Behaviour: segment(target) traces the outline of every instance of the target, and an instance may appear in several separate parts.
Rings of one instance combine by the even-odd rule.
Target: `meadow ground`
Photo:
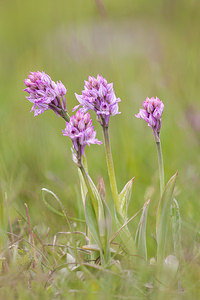
[[[25,1],[0,1],[0,97],[1,101],[0,118],[0,256],[1,263],[0,286],[0,299],[86,299],[198,299],[200,292],[200,269],[199,265],[200,229],[199,215],[200,205],[199,199],[200,189],[200,107],[199,72],[200,66],[199,47],[200,25],[200,3],[196,1],[131,1],[127,0],[121,1],[100,0],[92,1]],[[102,74],[109,82],[113,82],[116,95],[122,99],[119,105],[121,114],[110,119],[110,132],[117,183],[120,190],[134,176],[133,191],[128,213],[129,218],[139,210],[147,199],[151,199],[147,223],[147,235],[148,259],[155,257],[155,229],[156,209],[159,198],[159,179],[156,149],[152,133],[143,121],[134,118],[146,97],[158,96],[165,104],[161,135],[166,181],[178,170],[178,176],[175,193],[181,212],[182,255],[177,282],[170,282],[169,277],[159,282],[153,265],[144,266],[128,257],[124,256],[120,265],[116,264],[106,270],[82,266],[73,272],[66,262],[66,248],[53,249],[51,245],[56,233],[68,231],[66,220],[50,211],[41,200],[41,188],[48,188],[58,195],[70,216],[75,218],[84,219],[77,169],[71,158],[71,141],[61,134],[66,124],[50,110],[35,118],[30,112],[31,104],[25,98],[24,81],[29,71],[44,71],[51,76],[54,81],[61,80],[67,88],[67,104],[69,113],[77,103],[74,93],[80,94],[89,75]],[[106,187],[106,201],[110,201],[111,196],[103,146],[92,145],[86,151],[90,173],[95,182],[103,175]],[[27,203],[31,223],[35,236],[31,240],[24,203]],[[98,140],[103,140],[101,128],[92,113]],[[139,216],[128,225],[134,236]],[[59,236],[59,243],[67,246],[67,237]],[[83,230],[84,224],[76,222],[77,230]],[[36,255],[37,266],[32,266]],[[12,226],[13,235],[9,234]]]

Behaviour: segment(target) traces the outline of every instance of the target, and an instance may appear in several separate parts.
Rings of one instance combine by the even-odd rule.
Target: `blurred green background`
[[[42,202],[40,194],[42,187],[49,188],[59,196],[71,216],[83,217],[82,207],[77,170],[71,158],[71,141],[61,135],[66,123],[50,111],[36,117],[30,112],[31,104],[25,97],[23,81],[30,71],[45,71],[54,81],[61,80],[68,89],[67,96],[69,114],[77,103],[73,92],[81,93],[87,76],[101,74],[113,83],[116,94],[122,100],[119,105],[122,114],[112,118],[110,122],[110,134],[118,186],[120,191],[130,178],[135,177],[129,215],[133,215],[143,204],[147,197],[151,198],[148,223],[149,244],[154,243],[150,235],[155,233],[155,211],[159,197],[159,186],[156,148],[152,133],[144,121],[134,118],[146,97],[158,96],[165,104],[161,135],[164,159],[166,181],[178,170],[179,174],[176,192],[180,207],[183,224],[184,243],[190,244],[200,226],[199,216],[200,204],[199,198],[200,190],[200,94],[199,83],[200,57],[199,52],[200,38],[200,1],[189,0],[146,1],[142,0],[97,0],[19,1],[0,1],[0,97],[1,101],[0,118],[0,176],[1,204],[7,191],[10,213],[13,220],[19,217],[16,209],[25,215],[23,203],[28,203],[32,224],[42,228],[50,227],[51,234],[65,229],[65,221],[49,211]],[[104,177],[107,189],[107,202],[110,197],[104,150],[103,146],[94,146],[86,149],[90,173],[96,183],[100,176]],[[98,139],[104,139],[99,124],[94,121]],[[132,226],[134,231],[135,225],[133,220]]]

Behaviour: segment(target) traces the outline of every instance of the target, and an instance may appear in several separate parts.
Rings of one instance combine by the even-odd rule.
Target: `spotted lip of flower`
[[[88,113],[84,113],[79,110],[78,110],[75,115],[71,117],[69,122],[66,122],[66,127],[63,133],[64,136],[68,136],[72,139],[73,146],[77,154],[78,159],[80,160],[82,155],[85,155],[84,151],[86,145],[95,144],[102,144],[102,142],[96,139],[96,131],[94,131],[94,126],[92,126],[92,119],[90,119],[90,114]]]
[[[29,93],[27,99],[34,104],[31,110],[34,111],[34,117],[42,113],[46,110],[51,109],[59,116],[61,110],[67,111],[67,106],[65,96],[67,90],[61,81],[56,83],[44,72],[31,72],[27,79],[24,80],[26,87],[25,91]]]
[[[118,102],[121,102],[120,98],[116,98],[115,93],[113,89],[113,83],[107,83],[106,79],[99,75],[98,74],[96,78],[89,76],[88,81],[85,81],[85,85],[81,95],[75,94],[76,97],[80,104],[74,107],[73,112],[79,107],[81,112],[86,112],[91,109],[95,111],[97,115],[97,120],[104,126],[108,126],[109,117],[120,113],[118,110]]]
[[[143,108],[145,109],[140,109],[139,113],[136,115],[135,116],[144,120],[148,123],[148,127],[149,126],[153,129],[155,138],[158,140],[159,140],[158,134],[159,134],[161,126],[161,119],[164,108],[164,104],[163,103],[158,97],[154,98],[155,97],[149,98],[147,97],[145,101],[143,103]]]

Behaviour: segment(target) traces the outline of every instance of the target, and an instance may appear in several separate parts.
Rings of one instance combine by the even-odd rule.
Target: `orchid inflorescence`
[[[67,105],[65,97],[67,90],[61,81],[56,83],[44,72],[31,72],[27,79],[24,80],[26,87],[25,91],[29,93],[27,99],[34,104],[31,111],[34,111],[34,117],[42,113],[47,110],[52,109],[58,116],[63,114],[63,112],[67,113]]]
[[[143,108],[145,109],[140,109],[139,113],[136,115],[134,115],[138,118],[140,118],[146,121],[149,127],[151,127],[153,130],[154,136],[157,142],[158,140],[159,142],[159,135],[161,127],[161,119],[164,108],[164,104],[163,103],[158,97],[154,98],[154,97],[151,98],[147,97],[145,101],[143,103]]]
[[[70,121],[66,123],[66,127],[63,133],[64,136],[68,136],[72,139],[73,146],[77,154],[77,163],[80,159],[81,161],[81,156],[84,155],[85,156],[84,150],[86,145],[95,144],[102,144],[102,142],[97,140],[95,137],[96,137],[96,131],[94,131],[94,126],[92,126],[92,119],[90,119],[90,115],[88,112],[84,114],[79,110],[78,110],[75,115],[71,116]]]
[[[61,116],[67,123],[62,135],[67,136],[71,139],[73,146],[72,150],[73,154],[73,160],[76,164],[79,170],[83,204],[85,209],[85,216],[88,229],[89,239],[95,251],[99,251],[102,264],[109,263],[111,256],[111,245],[113,240],[117,237],[119,238],[119,244],[123,244],[123,248],[130,254],[137,254],[137,250],[147,261],[146,228],[147,215],[150,199],[146,202],[141,210],[142,214],[140,221],[137,227],[135,240],[127,227],[128,223],[132,218],[127,221],[128,204],[130,202],[133,178],[126,184],[120,193],[118,192],[110,143],[109,132],[109,125],[110,117],[120,114],[118,104],[121,100],[116,97],[113,87],[113,83],[108,83],[104,77],[97,74],[97,78],[90,76],[85,83],[84,89],[80,95],[75,92],[75,96],[79,103],[73,110],[77,112],[70,117],[67,111],[67,103],[65,97],[67,90],[61,81],[56,83],[44,72],[32,72],[24,82],[26,86],[25,90],[30,95],[26,98],[33,103],[32,111],[34,111],[34,117],[48,110],[53,110],[57,116]],[[152,128],[157,147],[159,164],[161,197],[158,204],[156,224],[157,242],[157,259],[159,262],[164,260],[165,256],[165,247],[167,239],[167,232],[165,224],[169,220],[170,208],[173,203],[173,195],[177,174],[173,176],[165,188],[164,177],[164,170],[160,140],[161,120],[164,108],[163,102],[157,97],[147,98],[143,103],[143,107],[136,116],[146,121],[148,126]],[[114,209],[113,215],[111,216],[110,210],[105,200],[105,190],[102,197],[102,191],[94,183],[89,175],[87,168],[85,153],[85,149],[86,145],[95,144],[99,145],[103,143],[97,139],[89,112],[90,109],[96,113],[97,120],[101,125],[103,129],[105,151]],[[112,237],[112,230],[116,231]]]
[[[121,100],[115,96],[115,93],[113,89],[113,83],[107,83],[107,80],[98,74],[96,78],[89,76],[88,81],[85,81],[85,85],[81,95],[75,94],[76,98],[80,104],[75,106],[74,110],[80,107],[81,112],[85,112],[91,110],[95,111],[97,116],[97,120],[99,121],[102,126],[108,126],[110,116],[113,116],[121,113],[118,110],[118,104]]]

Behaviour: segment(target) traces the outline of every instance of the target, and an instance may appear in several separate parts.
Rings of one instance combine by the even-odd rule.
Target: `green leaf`
[[[146,226],[148,211],[150,200],[149,200],[144,204],[143,209],[143,211],[141,216],[140,221],[138,225],[136,233],[135,240],[137,247],[137,248],[139,255],[143,257],[147,260],[147,253],[146,236]]]
[[[112,229],[112,219],[110,211],[104,199],[102,199],[103,206],[104,212],[104,217],[105,235],[105,239],[104,246],[105,252],[106,250],[104,257],[105,255],[105,261],[108,262],[110,258],[110,240]]]
[[[41,192],[41,196],[43,201],[47,208],[56,214],[60,216],[64,216],[64,213],[59,211],[52,206],[48,203],[45,197],[45,192],[53,196],[56,201],[58,202],[62,209],[63,211],[63,206],[61,202],[55,193],[54,193],[48,189],[44,188],[42,188]]]
[[[85,203],[85,211],[86,221],[93,238],[97,244],[98,245],[101,257],[102,263],[107,262],[109,261],[110,257],[110,239],[112,226],[112,222],[111,215],[106,203],[102,200],[103,211],[104,213],[102,217],[97,219],[97,217],[95,213],[92,201],[90,195],[87,195]]]
[[[41,196],[44,203],[50,210],[60,216],[66,217],[65,218],[70,229],[71,229],[71,226],[70,219],[62,203],[56,194],[51,191],[51,190],[44,188],[42,188],[41,192]],[[52,206],[46,201],[45,196],[45,192],[53,196],[57,203],[60,205],[62,212],[59,211]]]
[[[157,243],[157,259],[159,263],[162,263],[165,256],[165,250],[167,242],[167,235],[168,231],[169,221],[171,206],[173,199],[173,195],[176,181],[178,173],[176,173],[176,174],[172,176],[170,180],[168,182],[165,188],[162,196],[159,203],[157,212],[156,223]]]
[[[90,195],[88,194],[85,201],[85,212],[86,222],[89,228],[93,238],[97,244],[99,248],[101,255],[103,255],[103,250],[102,246],[101,241],[98,224],[97,219],[93,205]]]
[[[88,197],[86,197],[85,206],[85,211],[87,223],[91,233],[96,242],[99,246],[101,250],[101,257],[102,263],[107,262],[110,256],[110,246],[109,242],[111,229],[111,222],[112,224],[110,212],[105,202],[101,197],[94,183],[87,172],[83,166],[81,165],[80,170],[82,174],[86,185],[88,190]]]
[[[179,206],[177,200],[174,198],[172,202],[171,209],[171,216],[172,230],[172,234],[174,246],[175,255],[178,257],[180,257],[181,253],[181,219]]]
[[[89,196],[90,195],[94,210],[98,220],[99,217],[100,219],[103,214],[103,212],[102,201],[98,191],[93,181],[92,180],[83,165],[82,167],[81,165],[80,170],[82,175],[88,191]]]
[[[121,213],[124,219],[127,220],[127,213],[128,207],[131,197],[132,192],[132,188],[134,177],[124,186],[124,187],[120,194],[119,195],[119,201],[120,205]]]

